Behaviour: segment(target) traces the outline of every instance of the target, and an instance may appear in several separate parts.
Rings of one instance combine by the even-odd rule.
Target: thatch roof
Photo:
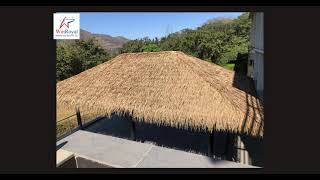
[[[57,106],[67,108],[75,109],[76,105],[82,111],[93,111],[105,115],[110,115],[113,113],[128,113],[137,121],[144,121],[150,123],[164,124],[181,128],[189,128],[191,127],[196,129],[226,131],[237,133],[243,133],[255,136],[263,136],[263,107],[258,98],[255,97],[255,93],[253,87],[249,78],[237,74],[233,71],[228,70],[216,65],[185,54],[181,52],[171,51],[164,51],[161,52],[127,53],[119,55],[113,59],[65,80],[61,81],[57,83]]]

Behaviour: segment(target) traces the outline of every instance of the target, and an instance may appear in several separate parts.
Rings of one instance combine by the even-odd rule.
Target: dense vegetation
[[[222,18],[218,19],[214,19],[195,29],[185,29],[176,33],[172,33],[167,36],[160,39],[151,39],[147,37],[145,38],[133,40],[128,42],[120,49],[119,53],[136,52],[152,52],[169,50],[180,51],[207,61],[218,64],[227,68],[233,69],[234,64],[242,71],[245,66],[248,51],[249,41],[249,34],[250,26],[249,13],[245,13],[234,19]],[[62,44],[57,47],[57,80],[62,80],[110,59],[110,55],[100,47],[93,42],[95,41],[91,39],[86,41],[81,40],[68,44]]]
[[[56,77],[58,81],[68,78],[90,68],[91,68],[110,59],[110,55],[102,47],[98,46],[93,38],[86,40],[76,40],[69,43],[60,43],[57,47],[56,53],[57,57],[56,68]]]
[[[120,52],[122,53],[129,52],[147,52],[169,50],[181,51],[204,60],[206,60],[217,64],[224,65],[237,59],[238,54],[246,54],[248,51],[250,23],[248,13],[245,13],[235,19],[221,18],[212,20],[194,30],[190,29],[185,29],[179,32],[173,33],[159,40],[146,38],[130,41],[124,45]]]

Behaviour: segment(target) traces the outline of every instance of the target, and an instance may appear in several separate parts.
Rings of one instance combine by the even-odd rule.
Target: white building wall
[[[249,59],[248,72],[248,76],[249,76],[253,78],[257,93],[258,93],[260,97],[263,97],[264,83],[264,20],[264,16],[262,12],[252,13],[252,25],[250,37],[251,47],[250,45]]]
[[[247,75],[253,79],[256,90],[261,99],[263,99],[264,81],[264,17],[262,12],[255,12],[251,13],[252,23],[250,34],[250,39],[249,58]],[[254,160],[256,164],[258,160],[262,164],[260,156],[261,156],[261,148],[252,148],[253,146],[260,147],[262,141],[257,142],[253,141],[247,139],[243,137],[237,136],[235,140],[236,152],[237,157],[237,161],[244,164],[248,164],[252,165]]]

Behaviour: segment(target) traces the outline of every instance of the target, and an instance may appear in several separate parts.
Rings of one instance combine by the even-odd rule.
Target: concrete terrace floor
[[[206,156],[208,145],[208,134],[193,131],[141,123],[136,123],[136,135],[137,141],[129,140],[130,134],[129,128],[130,124],[128,120],[118,116],[112,116],[112,118],[105,118],[98,121],[88,127],[84,130],[80,130],[58,141],[57,146],[62,149],[75,153],[78,156],[109,166],[114,167],[131,168],[135,167],[139,168],[251,168],[255,166],[246,165],[229,161],[214,159]],[[220,148],[225,146],[216,141],[216,145],[215,153],[218,154],[224,150]]]
[[[90,132],[82,130],[80,130],[66,137],[57,142],[57,146],[64,150],[75,153],[75,155],[110,167],[121,168],[252,168],[255,166],[251,166],[224,160],[218,160],[202,155],[158,146],[148,143],[142,143],[120,138]]]
[[[144,143],[147,142],[161,146],[181,150],[185,151],[198,153],[206,155],[208,147],[208,134],[204,133],[196,132],[175,128],[164,126],[160,126],[153,124],[149,124],[141,122],[135,122],[136,134],[136,141]],[[131,125],[129,120],[123,117],[121,117],[113,114],[112,118],[106,118],[98,121],[87,128],[86,127],[86,131],[117,137],[130,140],[130,129]]]
[[[165,126],[160,126],[153,124],[149,124],[141,122],[135,122],[136,132],[136,141],[143,143],[148,142],[156,145],[174,149],[186,151],[204,155],[207,155],[209,143],[209,134],[204,132],[195,132],[195,131],[176,128]],[[114,115],[110,118],[105,118],[98,121],[86,128],[85,131],[97,133],[130,140],[130,129],[131,125],[129,120],[120,116]],[[216,133],[215,136],[216,136],[214,144],[215,147],[214,152],[216,156],[220,156],[224,153],[225,149],[225,140],[224,134],[220,133]]]

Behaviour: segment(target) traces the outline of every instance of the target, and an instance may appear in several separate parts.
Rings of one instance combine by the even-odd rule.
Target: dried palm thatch
[[[255,95],[250,79],[244,76],[238,75],[234,72],[223,68],[219,66],[176,51],[165,51],[161,52],[128,53],[119,55],[113,59],[83,72],[70,78],[57,83],[57,106],[67,108],[74,109],[78,107],[83,111],[89,111],[108,116],[114,113],[128,113],[137,121],[143,121],[149,123],[163,124],[180,128],[191,128],[199,130],[214,130],[245,134],[261,137],[263,136],[263,106]]]

